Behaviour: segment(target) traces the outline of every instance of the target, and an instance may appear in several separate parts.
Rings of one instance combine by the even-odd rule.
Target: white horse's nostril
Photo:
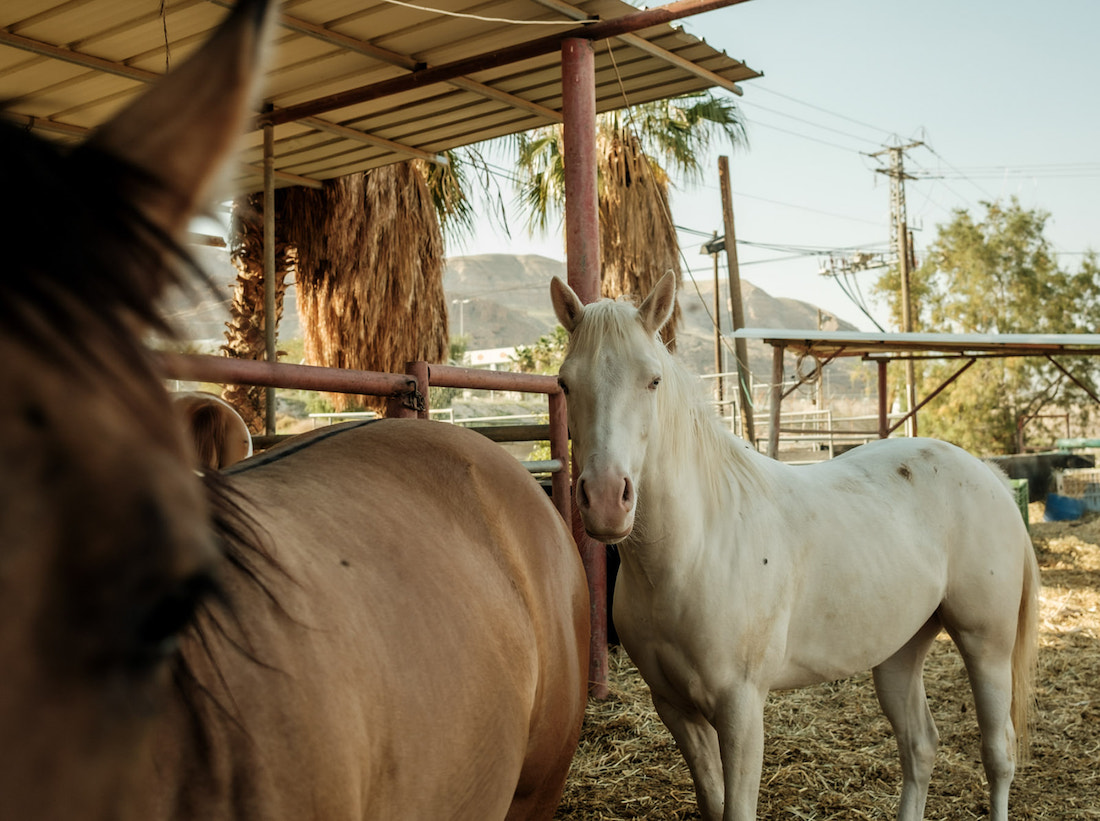
[[[633,488],[631,480],[628,477],[624,479],[624,487],[622,497],[623,504],[628,507],[631,505],[633,498]]]

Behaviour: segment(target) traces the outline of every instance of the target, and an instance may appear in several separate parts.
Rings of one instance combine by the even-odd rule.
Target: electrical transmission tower
[[[877,158],[887,156],[890,164],[875,171],[890,176],[891,188],[891,224],[896,244],[898,269],[901,286],[901,305],[902,333],[912,333],[913,314],[910,294],[911,246],[907,221],[904,180],[916,178],[904,172],[904,151],[924,144],[918,141],[904,145],[887,147],[868,156]],[[906,359],[906,385],[907,409],[911,414],[916,405],[914,365],[912,359]],[[906,423],[907,436],[916,436],[916,416],[910,416]]]

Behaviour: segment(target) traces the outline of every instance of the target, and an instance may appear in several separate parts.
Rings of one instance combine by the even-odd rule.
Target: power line
[[[812,126],[816,128],[871,144],[878,144],[878,141],[837,129],[790,114],[767,107],[753,101],[744,101],[740,103],[741,108],[749,107],[750,109],[754,107],[770,113],[790,119]]]
[[[957,173],[959,173],[957,169],[956,169],[931,146],[924,142],[923,146],[946,165]],[[962,178],[969,182],[992,201],[997,199],[971,179],[965,175],[960,175]]]
[[[764,85],[754,85],[752,87],[752,91],[762,91],[791,101],[858,125],[862,126],[889,136],[893,136],[895,132],[872,125],[806,101],[800,100],[794,97],[774,90]]]
[[[882,227],[883,223],[879,221],[832,212],[755,195],[734,191],[736,197],[754,200],[826,216],[869,224],[878,227]],[[699,187],[708,190],[717,190],[717,186],[703,185]]]
[[[834,142],[817,138],[798,132],[787,129],[757,120],[752,121],[753,126],[761,126],[776,131],[841,150],[847,152],[853,152],[857,150]]]

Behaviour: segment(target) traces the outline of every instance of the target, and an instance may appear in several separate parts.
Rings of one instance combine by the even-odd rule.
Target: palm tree
[[[289,192],[284,226],[298,251],[298,307],[304,334],[306,360],[309,364],[400,373],[409,360],[443,361],[448,350],[446,301],[442,290],[443,240],[433,201],[423,175],[413,162],[404,162],[326,182],[321,190],[297,188]],[[385,399],[337,394],[330,397],[336,410],[345,410],[358,405],[383,411]]]
[[[609,297],[646,294],[666,271],[674,270],[678,287],[682,282],[679,248],[669,206],[669,166],[689,180],[701,178],[703,170],[698,160],[715,136],[726,136],[734,146],[744,142],[743,122],[733,101],[704,92],[648,103],[597,117],[598,186],[600,231],[601,295]],[[556,126],[516,135],[521,202],[526,212],[528,230],[546,230],[552,214],[560,214],[564,201],[564,176],[561,126]],[[673,349],[680,312],[679,304],[661,334],[665,342]]]
[[[221,348],[226,356],[242,359],[261,360],[266,359],[263,247],[263,194],[253,194],[239,197],[232,205],[230,256],[237,272],[225,336],[226,342]],[[265,427],[265,388],[240,385],[226,385],[221,397],[237,408],[252,433],[262,433]],[[276,294],[276,323],[281,319],[288,274],[293,274],[297,258],[296,250],[281,237],[277,237],[275,246]],[[283,198],[276,196],[276,223]]]
[[[448,353],[447,310],[442,284],[444,252],[443,229],[470,230],[474,217],[464,193],[463,165],[452,155],[450,165],[432,165],[419,161],[404,162],[325,182],[321,189],[293,188],[280,191],[277,232],[294,253],[299,314],[305,338],[305,358],[309,364],[390,372],[402,372],[408,360],[444,361]],[[359,407],[384,410],[384,398],[335,394],[328,396],[336,411]],[[234,325],[243,324],[250,306],[234,304]],[[260,246],[248,246],[253,264],[259,259]]]

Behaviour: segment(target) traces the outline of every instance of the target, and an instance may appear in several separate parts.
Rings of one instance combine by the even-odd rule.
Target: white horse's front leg
[[[721,753],[725,788],[725,803],[723,821],[755,821],[763,758],[764,741],[763,712],[767,691],[746,683],[731,690],[719,706],[715,721]]]
[[[724,795],[724,782],[718,736],[711,724],[698,712],[686,713],[674,704],[653,691],[652,697],[655,708],[664,724],[668,727],[687,763],[693,779],[700,816],[705,821],[721,821],[723,817]]]

